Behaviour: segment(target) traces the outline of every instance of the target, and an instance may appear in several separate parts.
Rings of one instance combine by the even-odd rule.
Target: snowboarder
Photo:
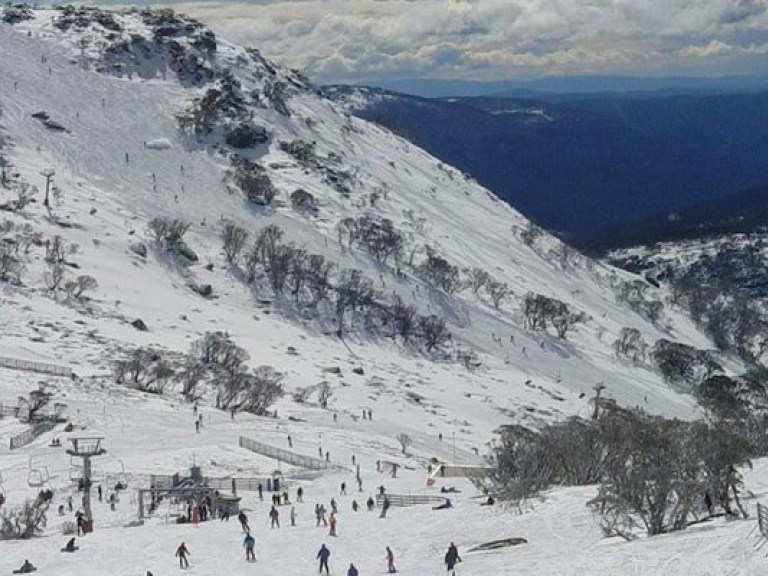
[[[333,537],[337,536],[336,529],[337,523],[337,519],[335,513],[331,513],[330,517],[329,518],[329,525],[330,527],[329,532],[329,536],[333,536]]]
[[[447,552],[446,553],[444,561],[446,565],[447,571],[454,575],[455,575],[455,567],[457,563],[461,562],[457,548],[453,542],[451,542]]]
[[[244,533],[249,534],[250,532],[247,515],[242,511],[238,514],[238,519],[241,525],[241,527]]]
[[[182,542],[177,549],[175,554],[179,559],[180,564],[180,568],[189,568],[189,563],[187,559],[187,556],[191,555],[184,542]]]
[[[255,555],[254,551],[255,541],[254,537],[248,533],[244,539],[243,543],[246,553],[246,561],[256,561]]]
[[[396,573],[397,571],[395,567],[394,560],[394,553],[388,545],[386,548],[386,553],[387,569],[388,573]]]
[[[350,566],[347,573],[347,576],[359,576],[359,573],[354,564],[350,564]]]
[[[31,564],[26,558],[22,566],[18,569],[13,571],[14,574],[25,574],[33,572],[37,570],[37,568]]]
[[[324,568],[327,575],[331,574],[330,573],[328,564],[328,560],[331,554],[329,549],[327,548],[325,544],[322,544],[317,554],[316,558],[319,559],[319,572],[322,574]]]
[[[270,511],[269,516],[271,520],[271,528],[276,528],[274,527],[280,528],[279,521],[279,513],[276,507],[274,506],[273,505]]]
[[[77,549],[75,542],[76,538],[72,537],[67,543],[63,549],[62,547],[62,552],[66,552],[71,553],[76,551]]]

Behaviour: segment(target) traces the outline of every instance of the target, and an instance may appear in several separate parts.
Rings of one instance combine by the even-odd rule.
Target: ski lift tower
[[[92,531],[93,523],[93,519],[91,509],[91,500],[90,491],[92,482],[91,463],[91,458],[100,456],[106,453],[105,449],[101,447],[102,437],[77,437],[69,439],[73,446],[67,450],[67,454],[75,458],[80,458],[84,461],[82,467],[83,473],[82,478],[84,519],[86,523],[86,531]]]

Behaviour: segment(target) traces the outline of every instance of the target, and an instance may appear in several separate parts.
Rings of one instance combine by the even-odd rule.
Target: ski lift
[[[47,466],[45,466],[38,468],[33,467],[31,458],[30,458],[27,482],[29,487],[34,488],[39,488],[49,484],[50,476],[49,471]]]

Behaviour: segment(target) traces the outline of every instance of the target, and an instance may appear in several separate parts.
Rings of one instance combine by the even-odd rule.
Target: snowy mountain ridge
[[[257,51],[227,44],[198,23],[164,10],[107,11],[79,8],[40,10],[9,7],[0,26],[0,124],[3,164],[0,235],[9,264],[2,282],[0,355],[71,365],[78,379],[44,378],[82,433],[103,436],[110,455],[99,463],[106,483],[125,476],[140,486],[151,474],[176,472],[196,463],[218,476],[271,474],[276,463],[237,447],[240,435],[283,446],[289,433],[297,451],[315,457],[318,448],[346,467],[353,455],[366,464],[362,479],[370,492],[382,478],[370,464],[381,457],[404,465],[403,476],[387,485],[408,494],[424,491],[424,468],[431,458],[481,464],[498,426],[513,422],[529,425],[589,412],[592,387],[603,382],[606,397],[656,413],[688,419],[700,414],[692,397],[671,388],[651,365],[616,357],[612,345],[626,327],[636,328],[650,344],[664,338],[707,350],[712,345],[685,315],[664,303],[665,293],[643,282],[642,299],[630,303],[616,296],[639,278],[586,258],[535,227],[471,179],[382,128],[350,116],[336,104],[317,95],[302,76],[263,59]],[[137,346],[179,356],[207,332],[225,331],[248,353],[250,365],[270,366],[283,375],[286,395],[273,406],[279,418],[226,414],[213,408],[214,391],[203,394],[204,431],[196,436],[190,410],[171,385],[164,396],[145,394],[115,383],[113,363]],[[35,484],[29,480],[45,466],[52,486],[66,494],[77,494],[68,478],[69,458],[48,447],[50,432],[19,451],[0,446],[4,488],[10,500],[23,498]],[[313,307],[308,279],[295,293],[277,283],[297,280],[275,268],[256,267],[251,282],[247,256],[254,241],[271,225],[281,232],[274,254],[289,256],[293,271],[299,259],[321,256],[332,266],[326,295]],[[450,538],[449,527],[420,508],[408,521],[396,520],[380,533],[411,555],[412,574]],[[506,534],[508,515],[474,507],[470,482],[463,481],[462,513],[477,530],[473,540]],[[151,561],[164,565],[165,548],[179,534],[156,518],[131,539]],[[567,544],[574,555],[601,548],[578,490],[553,497],[585,527],[584,537]],[[135,502],[124,501],[114,515],[99,511],[101,526],[90,541],[117,548],[124,524],[135,519]],[[41,375],[1,369],[0,401],[8,405],[38,386]],[[288,576],[306,571],[304,542],[290,540],[285,551],[265,553],[265,561],[282,562]],[[288,466],[285,476],[326,496],[336,493],[338,476],[313,477]],[[249,232],[247,247],[228,263],[220,237],[227,222]],[[412,307],[416,326],[408,338],[388,330],[397,301]],[[364,301],[339,304],[340,287],[355,271],[369,296]],[[42,542],[13,543],[12,561],[29,552],[52,574],[56,564],[39,556]],[[430,345],[418,318],[443,320],[451,335]],[[330,386],[327,409],[313,398],[297,403],[297,394],[320,383]],[[189,225],[177,239],[151,233],[157,219]],[[185,533],[197,547],[226,542],[223,523],[203,537]],[[536,532],[559,520],[555,508],[521,522]],[[95,559],[93,567],[122,575],[135,572],[125,549],[125,565]],[[349,535],[366,529],[363,519],[346,515],[341,526]],[[465,573],[487,573],[498,560],[488,554]],[[544,542],[523,553],[535,572]],[[14,419],[2,419],[3,437],[24,430]],[[66,558],[58,574],[83,573],[75,559]],[[221,566],[193,556],[203,574],[213,574]],[[609,554],[602,558],[607,573],[623,560]],[[723,355],[725,369],[738,370],[737,362]],[[378,554],[378,542],[365,544],[366,554]],[[373,420],[360,421],[360,410],[372,410]],[[245,502],[261,513],[261,503],[248,496]],[[306,526],[295,533],[315,542]],[[396,439],[410,438],[409,455]],[[312,511],[300,508],[305,524]]]

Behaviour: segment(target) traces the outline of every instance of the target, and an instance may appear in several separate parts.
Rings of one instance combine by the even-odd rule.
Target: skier
[[[244,533],[249,534],[250,532],[247,515],[242,511],[238,514],[238,519],[241,525],[241,527]]]
[[[356,500],[353,500],[352,504],[352,508],[354,512],[357,512],[359,508],[359,506]]]
[[[453,542],[451,542],[447,552],[446,553],[444,561],[447,567],[447,571],[454,575],[455,575],[455,565],[459,562],[461,562],[457,548]]]
[[[337,503],[333,497],[330,502],[332,513],[336,514],[338,510],[337,507]]]
[[[386,555],[387,567],[388,573],[396,573],[397,571],[395,567],[394,560],[394,556],[393,552],[388,545],[386,548]]]
[[[359,576],[359,573],[354,564],[350,564],[350,566],[347,573],[347,576]]]
[[[176,555],[179,559],[180,564],[180,568],[188,568],[189,564],[187,558],[188,555],[191,555],[184,542],[182,542],[176,551]]]
[[[385,518],[390,507],[390,503],[389,498],[385,497],[384,498],[380,515],[380,518]]]
[[[342,495],[346,495],[346,482],[342,482],[340,488],[340,494]]]
[[[249,532],[244,539],[243,543],[246,553],[246,561],[256,561],[254,550],[255,540],[252,535],[251,536]]]
[[[367,508],[369,512],[373,510],[375,506],[375,503],[372,497],[370,495],[366,503],[367,507]]]
[[[297,490],[297,501],[299,502],[303,502],[303,487],[299,486]]]
[[[290,433],[287,437],[289,448],[292,448],[292,439]]]
[[[279,513],[276,507],[272,505],[272,507],[269,514],[271,521],[271,528],[276,528],[274,527],[280,528],[279,521]]]
[[[324,568],[327,575],[331,574],[330,573],[328,564],[328,560],[331,554],[329,549],[327,548],[325,544],[322,544],[317,554],[316,558],[320,560],[319,567],[319,572],[322,574]]]
[[[296,526],[295,519],[296,521],[296,512],[294,507],[293,506],[291,507],[290,516],[291,526],[294,527]]]
[[[100,484],[97,488],[98,498],[98,499],[100,503],[103,499],[103,492],[102,487]]]
[[[327,522],[325,516],[326,510],[324,506],[320,504],[316,504],[315,508],[316,520],[316,526],[319,527],[321,522],[322,522],[324,526],[327,526]]]
[[[263,500],[263,488],[261,483],[259,483],[257,487],[259,498],[261,500]]]
[[[330,516],[329,521],[330,526],[329,535],[334,537],[337,536],[336,529],[337,523],[337,519],[336,515],[333,511]]]

